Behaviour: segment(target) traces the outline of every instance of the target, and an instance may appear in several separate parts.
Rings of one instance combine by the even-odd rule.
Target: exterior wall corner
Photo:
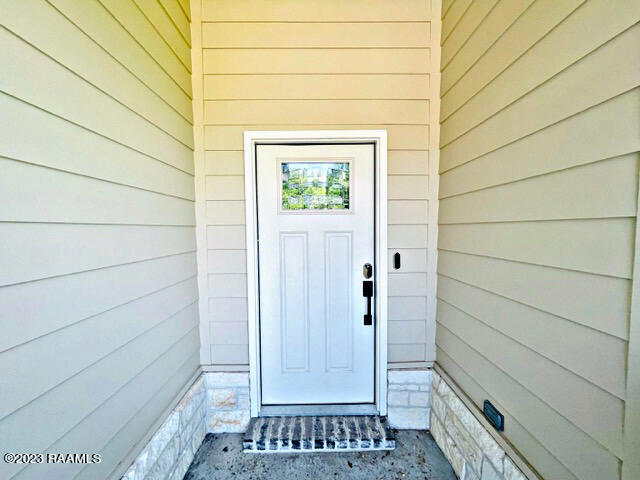
[[[195,381],[134,461],[122,478],[124,480],[182,480],[206,434],[205,424],[206,410],[204,375],[200,375]]]

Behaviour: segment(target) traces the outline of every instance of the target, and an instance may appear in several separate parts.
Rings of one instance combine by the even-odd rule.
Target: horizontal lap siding
[[[268,4],[261,0],[202,0],[202,13],[204,22],[334,22],[338,21],[355,22],[402,22],[429,21],[431,17],[431,0],[407,0],[394,4],[391,9],[387,1],[380,0],[353,0],[346,2],[339,0],[312,0],[302,3],[297,0],[282,0]]]
[[[637,178],[640,159],[639,78],[640,9],[635,2],[521,0],[471,3],[455,0],[444,18],[443,32],[450,32],[443,44],[439,229],[437,360],[479,406],[486,397],[499,406],[507,419],[504,435],[546,479],[618,479],[623,452],[623,419],[625,400],[625,371],[637,202]]]
[[[435,264],[434,206],[437,159],[430,144],[434,111],[431,101],[431,74],[434,70],[433,40],[439,32],[431,22],[432,6],[430,0],[412,0],[390,3],[383,0],[342,2],[336,0],[304,2],[281,0],[268,4],[253,0],[203,0],[201,25],[203,141],[202,170],[197,174],[202,186],[202,237],[206,250],[200,259],[205,269],[206,297],[201,300],[208,324],[202,329],[210,336],[202,360],[205,364],[247,367],[248,358],[243,140],[243,130],[291,130],[384,129],[388,130],[389,260],[397,250],[403,257],[402,269],[389,275],[389,361],[393,363],[426,362],[434,360],[433,291]]]
[[[142,0],[119,1],[30,0],[2,3],[0,107],[4,114],[0,137],[0,292],[0,369],[6,374],[0,400],[0,446],[3,451],[102,453],[103,463],[94,466],[0,465],[1,478],[103,478],[122,475],[138,446],[198,368],[199,360],[190,60],[189,24],[176,0],[153,2]]]
[[[292,74],[276,74],[248,75],[221,74],[217,75],[205,75],[204,80],[204,100],[231,100],[277,98],[282,99],[319,99],[323,100],[350,99],[421,99],[429,98],[429,74],[345,74],[341,75],[329,74],[300,75]]]

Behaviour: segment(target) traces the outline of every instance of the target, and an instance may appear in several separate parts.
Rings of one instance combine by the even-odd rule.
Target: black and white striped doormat
[[[360,451],[375,450],[393,450],[395,446],[395,437],[387,422],[386,417],[372,416],[288,416],[286,417],[261,417],[252,419],[243,437],[243,451],[255,453],[299,452]]]

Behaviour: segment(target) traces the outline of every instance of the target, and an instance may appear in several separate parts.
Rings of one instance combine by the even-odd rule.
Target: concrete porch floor
[[[195,480],[294,479],[304,479],[325,480],[329,479],[396,480],[404,479],[455,480],[457,476],[429,433],[425,431],[408,431],[396,431],[396,449],[392,451],[345,453],[304,453],[256,454],[242,452],[242,434],[207,434],[183,480]]]

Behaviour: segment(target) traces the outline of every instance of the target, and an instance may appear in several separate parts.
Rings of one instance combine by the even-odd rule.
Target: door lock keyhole
[[[365,279],[370,279],[372,276],[373,272],[373,268],[371,264],[369,263],[365,263],[363,267],[363,275]]]

